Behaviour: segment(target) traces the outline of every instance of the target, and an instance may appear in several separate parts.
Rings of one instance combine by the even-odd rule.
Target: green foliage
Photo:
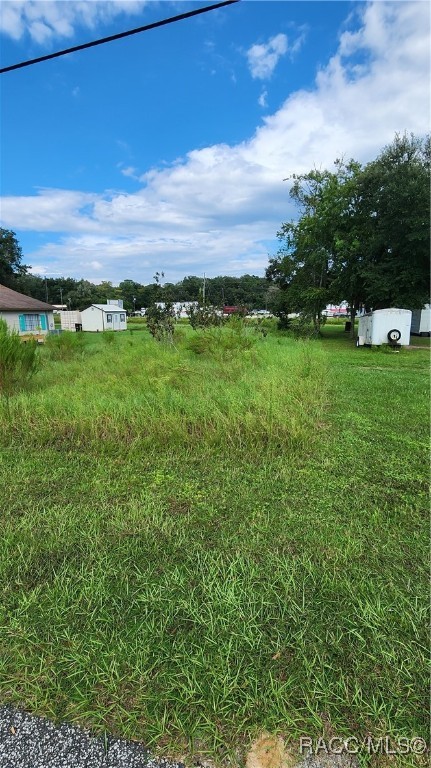
[[[430,242],[429,224],[430,212],[430,155],[429,140],[397,135],[393,143],[384,149],[378,158],[364,167],[352,160],[347,163],[337,159],[334,172],[313,170],[306,174],[294,177],[290,193],[300,210],[299,220],[284,223],[278,235],[282,245],[276,257],[270,259],[266,275],[283,293],[275,301],[277,315],[285,326],[288,313],[297,312],[313,323],[318,333],[322,322],[322,310],[328,302],[348,301],[353,331],[356,312],[361,305],[374,309],[391,306],[418,308],[429,300],[430,270],[429,262]]]
[[[314,325],[315,332],[319,333],[322,320],[322,311],[328,303],[330,298],[329,288],[330,280],[331,239],[326,216],[322,216],[321,209],[326,207],[324,202],[334,184],[334,174],[314,170],[302,176],[294,176],[290,195],[302,209],[302,215],[298,221],[284,223],[278,235],[283,244],[277,256],[271,260],[267,272],[267,277],[272,279],[284,292],[284,306],[278,308],[285,324],[287,314],[300,313]]]
[[[2,228],[0,228],[0,284],[11,288],[16,289],[16,280],[18,276],[22,275],[26,272],[27,268],[22,262],[22,250],[13,231]]]
[[[199,331],[188,339],[186,343],[187,348],[199,355],[205,354],[220,360],[224,360],[237,354],[242,351],[250,350],[256,344],[257,340],[254,323],[252,326],[247,325],[243,317],[233,315],[224,323],[223,327],[210,327]]]
[[[420,308],[429,301],[430,293],[430,138],[423,140],[405,134],[396,136],[394,141],[381,152],[377,159],[366,166],[361,176],[359,188],[361,200],[360,205],[364,222],[362,245],[364,256],[364,285],[367,305],[377,308],[392,306],[411,308]]]
[[[163,306],[154,304],[147,309],[146,316],[146,322],[148,329],[151,334],[157,341],[172,344],[173,342],[175,326],[175,318],[172,303],[168,302]]]
[[[193,276],[186,277],[177,283],[161,283],[161,275],[155,275],[153,284],[144,285],[132,280],[122,280],[117,287],[108,281],[96,285],[87,280],[76,280],[68,277],[50,278],[42,278],[25,272],[15,274],[11,287],[31,297],[57,304],[67,304],[70,309],[84,309],[92,303],[106,303],[108,299],[122,299],[126,310],[130,312],[150,307],[156,302],[182,302],[195,301],[203,303],[203,281],[201,277]],[[266,307],[270,285],[265,277],[246,274],[240,277],[224,276],[206,279],[205,301],[215,306],[231,305],[242,305],[250,309],[262,309]],[[1,283],[8,284],[0,279]]]
[[[84,334],[80,332],[75,333],[70,331],[63,331],[59,334],[48,334],[45,344],[46,350],[50,359],[58,361],[68,361],[82,356],[86,342]]]
[[[18,333],[9,329],[6,322],[0,318],[0,395],[6,398],[8,398],[18,390],[25,387],[38,369],[39,361],[37,347],[37,343],[34,339],[23,343]]]
[[[199,306],[190,306],[187,310],[187,314],[191,326],[194,330],[213,327],[218,327],[222,325],[224,319],[218,310],[212,306]]]
[[[108,345],[113,345],[116,341],[117,340],[116,333],[115,331],[103,331],[101,335],[102,335],[103,341]]]

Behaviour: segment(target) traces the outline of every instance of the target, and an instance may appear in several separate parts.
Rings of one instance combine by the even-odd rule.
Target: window
[[[107,323],[112,323],[112,314],[107,314]]]
[[[125,322],[126,319],[126,315],[124,314],[120,314],[120,322]]]
[[[34,331],[38,330],[41,326],[39,314],[26,314],[22,316],[24,319],[24,326],[23,330],[30,331]]]

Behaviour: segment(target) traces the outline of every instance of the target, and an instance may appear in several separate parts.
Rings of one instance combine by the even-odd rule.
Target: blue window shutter
[[[47,330],[46,315],[42,314],[40,316],[40,325],[42,330]]]
[[[26,326],[25,317],[24,315],[19,315],[19,327],[22,332],[26,330]]]

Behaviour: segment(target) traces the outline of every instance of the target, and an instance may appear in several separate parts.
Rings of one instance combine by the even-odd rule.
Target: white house
[[[0,318],[5,320],[9,328],[16,331],[22,336],[26,336],[30,335],[38,337],[46,336],[48,332],[54,330],[53,306],[49,304],[27,296],[4,286],[0,284]]]
[[[102,332],[108,330],[115,331],[127,330],[127,320],[125,310],[114,304],[93,304],[81,312],[82,331]]]

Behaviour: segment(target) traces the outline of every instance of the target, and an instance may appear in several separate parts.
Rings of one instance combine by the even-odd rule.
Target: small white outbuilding
[[[82,330],[95,332],[112,331],[118,331],[127,330],[127,319],[125,310],[114,304],[93,304],[81,312]]]
[[[399,346],[409,345],[410,339],[410,332],[412,312],[410,310],[395,308],[386,308],[370,312],[363,315],[359,318],[358,329],[357,346],[370,346],[387,344]]]
[[[61,323],[61,329],[74,332],[78,330],[82,329],[82,324],[81,313],[78,311],[61,311],[59,312]]]
[[[423,335],[431,335],[431,309],[430,304],[426,304],[422,310],[414,310],[412,313],[411,334],[420,336]]]

